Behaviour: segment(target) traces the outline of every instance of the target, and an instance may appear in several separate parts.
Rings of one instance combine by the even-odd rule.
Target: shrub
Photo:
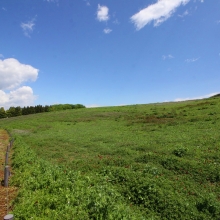
[[[188,150],[189,149],[182,147],[178,147],[180,148],[176,148],[173,152],[174,155],[179,157],[183,157],[185,154],[186,156],[186,154]]]

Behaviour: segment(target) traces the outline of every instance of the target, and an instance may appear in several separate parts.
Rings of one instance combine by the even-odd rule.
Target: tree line
[[[7,110],[4,109],[4,107],[1,107],[0,110],[0,118],[16,117],[17,116],[33,114],[47,112],[57,111],[69,109],[74,109],[85,108],[85,106],[81,104],[56,104],[54,105],[47,105],[43,106],[41,105],[22,107],[18,107],[20,106],[15,107],[11,107]]]

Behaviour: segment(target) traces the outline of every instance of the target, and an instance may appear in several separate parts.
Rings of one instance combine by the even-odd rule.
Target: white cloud
[[[104,6],[102,6],[98,5],[97,15],[97,19],[101,22],[101,21],[105,21],[109,20],[109,18],[108,11],[109,11],[108,7]]]
[[[108,28],[106,28],[102,31],[106,34],[110,34],[108,33],[112,32],[112,30]]]
[[[35,18],[31,20],[26,23],[21,23],[21,25],[20,25],[23,31],[25,36],[28,37],[30,37],[30,35],[33,31],[35,25],[34,21],[35,23]]]
[[[28,81],[35,81],[37,78],[39,70],[35,68],[30,65],[23,64],[21,63],[17,60],[13,58],[7,58],[9,59],[1,60],[0,58],[0,107],[4,107],[6,109],[10,107],[11,106],[23,106],[32,105],[36,97],[33,93],[33,91],[31,87],[27,86],[23,86],[23,82],[24,83]],[[10,90],[6,92],[5,90]]]
[[[85,108],[92,108],[103,107],[101,105],[95,104],[90,104],[85,106],[87,107]]]
[[[6,8],[2,7],[2,10],[7,11]]]
[[[0,54],[0,58],[4,58],[3,54]]]
[[[216,92],[217,93],[212,93],[205,95],[197,97],[189,98],[190,97],[186,98],[178,98],[173,101],[181,101],[194,100],[208,98],[215,95],[219,94],[219,91],[218,93]]]
[[[18,87],[23,83],[30,80],[31,81],[35,81],[37,78],[39,70],[29,65],[23,64],[21,63],[17,60],[13,58],[7,58],[9,59],[1,60],[0,61],[0,90],[5,90],[5,89],[9,90],[14,89]]]
[[[198,61],[200,58],[199,57],[197,58],[186,59],[185,62],[189,63]]]
[[[0,90],[0,107],[4,107],[6,109],[13,106],[16,107],[16,106],[20,106],[20,107],[33,105],[34,101],[37,97],[33,94],[33,89],[27,86],[24,86],[12,91],[11,91],[8,93],[7,93],[2,90]]]
[[[164,60],[169,59],[173,59],[175,57],[170,54],[168,55],[163,55],[162,58]]]
[[[159,0],[154,4],[150,5],[146,8],[143,9],[131,17],[131,20],[134,24],[137,30],[139,30],[152,21],[154,21],[154,26],[158,26],[159,25],[163,22],[165,21],[175,12],[176,8],[177,8],[182,5],[186,5],[190,0]]]

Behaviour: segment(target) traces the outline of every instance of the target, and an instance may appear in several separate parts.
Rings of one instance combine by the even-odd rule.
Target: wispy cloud
[[[6,8],[2,7],[2,10],[7,11]]]
[[[174,56],[170,54],[168,55],[163,55],[162,58],[164,60],[169,59],[173,59],[174,57]]]
[[[102,31],[106,34],[108,34],[112,32],[112,30],[108,28],[106,28]]]
[[[109,20],[109,13],[108,15],[109,10],[107,6],[102,6],[98,5],[97,14],[97,18],[100,22]]]
[[[154,4],[148,6],[148,7],[143,9],[134,15],[130,18],[132,22],[135,26],[137,30],[139,30],[151,22],[154,21],[154,26],[158,26],[165,21],[175,12],[176,8],[177,8],[182,5],[186,5],[190,0],[159,0]]]
[[[195,97],[191,98],[193,97],[189,98],[191,97],[185,98],[178,98],[173,101],[181,101],[194,100],[208,98],[215,95],[219,94],[219,92],[214,92],[216,93],[211,93],[206,95]]]
[[[20,25],[23,31],[25,36],[28,37],[30,37],[30,35],[33,31],[35,24],[35,18],[31,20],[26,23],[21,23],[21,25]]]
[[[186,59],[185,62],[189,63],[198,61],[200,58],[199,57],[197,58]]]
[[[57,3],[59,1],[57,0],[45,0],[48,2],[53,2]]]
[[[189,13],[187,9],[183,14],[177,16],[181,17],[181,18],[186,16],[190,14]]]
[[[117,20],[119,19],[115,19],[113,22],[114,24],[119,25],[121,23]]]
[[[45,0],[46,2],[51,3],[56,3],[57,6],[59,6],[59,0]]]
[[[4,58],[3,54],[0,54],[0,58]]]

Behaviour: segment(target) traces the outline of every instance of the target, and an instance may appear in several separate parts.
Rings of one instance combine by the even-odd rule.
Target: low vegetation
[[[0,120],[0,127],[8,130],[15,138],[13,159],[12,157],[14,174],[11,182],[20,189],[17,197],[13,204],[13,212],[17,219],[124,219],[159,219],[189,219],[208,220],[219,219],[220,212],[220,100],[217,96],[208,99],[175,103],[160,103],[156,104],[127,106],[69,110],[44,113],[8,118]]]

